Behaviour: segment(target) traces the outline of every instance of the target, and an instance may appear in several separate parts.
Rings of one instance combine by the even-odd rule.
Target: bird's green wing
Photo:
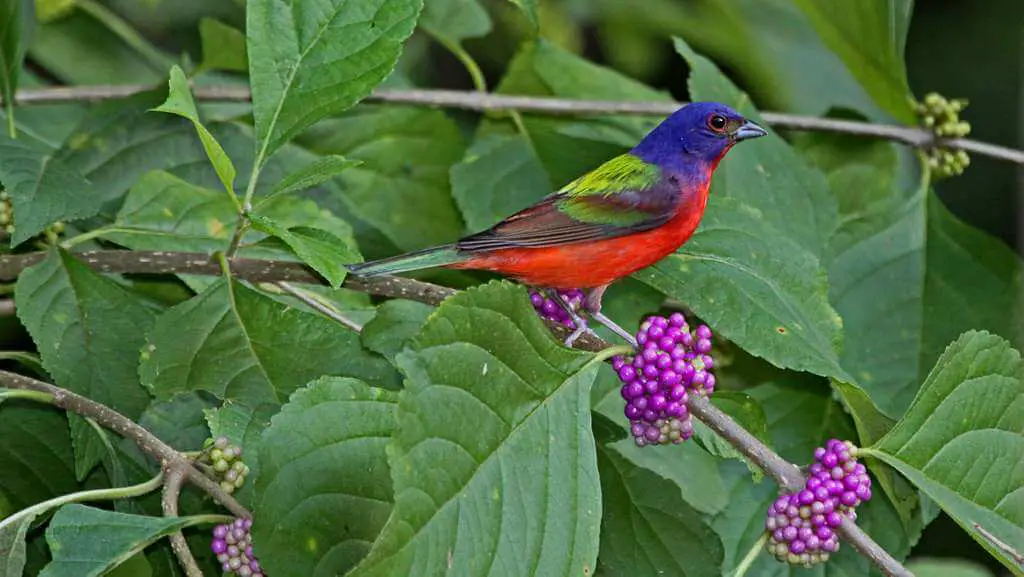
[[[491,250],[520,247],[542,247],[612,238],[655,228],[670,219],[677,205],[679,190],[668,184],[657,167],[644,162],[635,156],[625,154],[611,160],[533,205],[507,218],[490,229],[464,238],[456,244],[459,249],[468,251]]]

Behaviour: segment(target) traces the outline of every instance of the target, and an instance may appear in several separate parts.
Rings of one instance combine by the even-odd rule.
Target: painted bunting
[[[612,159],[488,229],[448,244],[347,267],[356,276],[371,277],[434,267],[493,271],[553,293],[553,289],[589,289],[583,309],[594,319],[635,345],[634,337],[600,312],[603,293],[612,282],[653,264],[677,250],[691,237],[704,214],[712,175],[722,158],[737,142],[766,135],[766,131],[726,105],[713,102],[694,102],[677,110],[658,125],[629,152]],[[576,330],[564,341],[568,347],[587,329],[577,314],[566,306],[575,321]]]

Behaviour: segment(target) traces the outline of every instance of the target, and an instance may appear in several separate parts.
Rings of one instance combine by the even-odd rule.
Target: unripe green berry
[[[221,481],[219,484],[222,490],[230,494],[235,490],[235,485],[226,481]]]
[[[246,465],[241,461],[235,461],[231,466],[232,469],[240,473],[246,469]]]
[[[214,448],[210,453],[210,459],[215,462],[223,459],[224,455],[223,451],[219,448]]]
[[[245,481],[245,477],[243,476],[239,476],[234,482],[234,487],[239,488],[240,488],[244,485]]]
[[[216,461],[213,465],[214,470],[220,473],[227,471],[230,467],[229,463],[225,459],[221,459]]]

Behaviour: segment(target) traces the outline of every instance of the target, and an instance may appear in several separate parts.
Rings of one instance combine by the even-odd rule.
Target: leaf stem
[[[768,538],[768,532],[763,532],[734,571],[731,577],[744,577],[747,572],[756,560],[763,549]]]
[[[7,119],[8,134],[11,139],[17,139],[17,131],[14,114],[14,101],[5,103]]]
[[[163,481],[163,472],[140,484],[124,487],[108,488],[83,491],[62,495],[36,504],[17,512],[10,516],[0,520],[0,531],[15,524],[23,519],[33,519],[51,509],[70,503],[105,500],[114,500],[141,496],[153,492],[161,486]]]
[[[52,404],[54,400],[53,395],[45,392],[22,390],[0,390],[0,403],[6,400],[15,399],[19,399],[28,400],[41,403]]]

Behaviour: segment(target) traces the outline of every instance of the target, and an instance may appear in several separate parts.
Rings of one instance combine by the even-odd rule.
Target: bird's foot
[[[599,311],[595,312],[591,312],[590,316],[628,342],[634,349],[638,349],[638,343],[635,337],[605,315]]]
[[[574,343],[582,336],[585,334],[589,334],[593,336],[597,337],[596,333],[586,325],[586,321],[578,322],[574,321],[576,327],[573,331],[564,341],[566,347],[572,348]]]

